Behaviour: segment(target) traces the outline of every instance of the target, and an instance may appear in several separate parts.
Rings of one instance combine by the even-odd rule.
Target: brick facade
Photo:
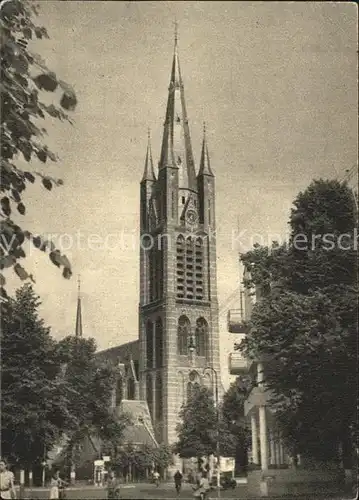
[[[141,238],[140,261],[139,343],[140,353],[139,368],[140,398],[147,400],[152,416],[156,437],[161,442],[172,444],[176,439],[176,426],[181,405],[186,399],[187,388],[191,378],[211,386],[213,382],[207,377],[213,377],[213,371],[204,375],[204,368],[211,367],[217,372],[219,392],[221,390],[217,288],[216,279],[215,203],[215,180],[209,164],[209,159],[205,136],[203,141],[201,162],[199,172],[195,172],[182,80],[176,46],[173,61],[161,153],[157,178],[154,173],[150,145],[147,152],[145,170],[141,183],[140,232]],[[187,316],[192,329],[188,333],[188,341],[198,335],[204,342],[205,350],[201,356],[179,353],[178,324],[180,316]],[[182,235],[184,239],[184,250],[179,249],[177,238]],[[203,327],[202,338],[196,324],[200,317]],[[144,248],[152,242],[152,250]],[[198,236],[202,242],[195,246]],[[193,245],[188,237],[195,239]]]

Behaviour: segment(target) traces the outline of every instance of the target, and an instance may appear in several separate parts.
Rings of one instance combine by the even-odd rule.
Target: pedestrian
[[[193,488],[194,490],[194,497],[199,498],[202,500],[204,500],[207,498],[207,494],[210,489],[210,487],[209,482],[207,477],[207,473],[203,472],[202,474],[200,473],[198,477],[198,481],[197,486]]]
[[[177,495],[179,495],[181,488],[183,476],[179,470],[178,469],[174,476],[175,486],[175,490],[176,488]]]
[[[67,484],[60,476],[60,473],[57,469],[53,474],[50,485],[50,499],[53,500],[61,499],[65,499],[65,494],[64,489]]]
[[[14,484],[14,475],[11,471],[7,470],[7,465],[4,459],[0,459],[0,499],[8,500],[9,499],[16,499],[16,492]]]
[[[155,483],[158,488],[159,486],[160,475],[158,471],[155,471],[153,474],[153,478]]]
[[[119,481],[116,477],[116,476],[113,470],[109,471],[106,485],[107,487],[107,498],[110,500],[115,500],[120,499],[120,492]]]

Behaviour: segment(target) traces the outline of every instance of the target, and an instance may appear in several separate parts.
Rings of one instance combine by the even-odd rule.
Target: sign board
[[[220,457],[220,468],[221,472],[230,472],[234,470],[235,468],[235,459],[231,457]]]
[[[104,463],[109,462],[110,462],[110,456],[103,456],[102,459],[103,457],[103,462],[106,462]]]
[[[102,467],[104,464],[104,460],[95,460],[94,462],[94,466],[97,467]]]

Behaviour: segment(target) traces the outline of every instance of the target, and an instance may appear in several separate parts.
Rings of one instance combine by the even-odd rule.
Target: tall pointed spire
[[[148,140],[146,156],[145,162],[144,173],[142,178],[142,182],[145,181],[156,181],[155,173],[154,172],[152,154],[151,145],[150,128],[148,128]]]
[[[170,81],[168,98],[161,153],[159,168],[161,169],[169,166],[179,168],[179,188],[188,189],[196,191],[196,178],[194,162],[185,101],[183,81],[180,68],[178,52],[178,28],[175,22],[174,51]]]
[[[80,285],[80,276],[78,276],[78,293],[77,310],[76,321],[75,336],[77,337],[81,337],[83,336],[82,325],[82,321],[81,304]]]
[[[210,166],[210,162],[207,143],[206,130],[206,125],[204,121],[203,126],[203,135],[202,150],[201,155],[200,166],[198,175],[205,175],[214,176]]]

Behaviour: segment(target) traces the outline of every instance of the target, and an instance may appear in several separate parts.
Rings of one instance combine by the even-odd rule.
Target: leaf
[[[43,184],[46,189],[51,190],[52,190],[52,184],[50,180],[48,179],[50,178],[45,177],[42,181]]]
[[[72,272],[70,268],[66,267],[63,270],[63,277],[66,279],[70,279],[72,275]]]
[[[14,267],[14,270],[21,280],[26,280],[29,276],[27,272],[25,270],[21,265],[17,263]]]
[[[0,259],[0,269],[8,268],[12,266],[13,266],[16,261],[15,257],[12,255],[6,255],[6,256]]]
[[[1,208],[5,215],[8,216],[11,214],[11,210],[9,198],[7,197],[3,197],[1,200],[0,205],[1,203]]]
[[[47,157],[47,151],[46,153],[45,149],[41,149],[36,152],[37,157],[44,163],[46,163]]]
[[[18,204],[17,207],[18,210],[21,215],[24,215],[26,210],[25,207],[25,206],[22,202]]]
[[[31,28],[27,27],[23,28],[23,35],[28,39],[32,39],[32,32]]]
[[[29,182],[34,183],[35,179],[34,175],[31,173],[27,171],[25,171],[24,174],[25,177]]]
[[[49,254],[49,257],[53,264],[57,266],[58,267],[60,267],[62,263],[61,260],[61,255],[59,251],[60,250],[55,250]]]
[[[14,189],[11,192],[13,197],[16,202],[21,202],[21,198],[19,193]]]
[[[76,96],[74,92],[66,91],[63,95],[60,101],[60,104],[64,109],[69,110],[73,110],[75,109],[77,104],[77,100]]]
[[[41,74],[34,78],[34,81],[38,88],[41,89],[51,92],[55,91],[58,85],[58,84],[55,73],[48,73],[46,74]]]

